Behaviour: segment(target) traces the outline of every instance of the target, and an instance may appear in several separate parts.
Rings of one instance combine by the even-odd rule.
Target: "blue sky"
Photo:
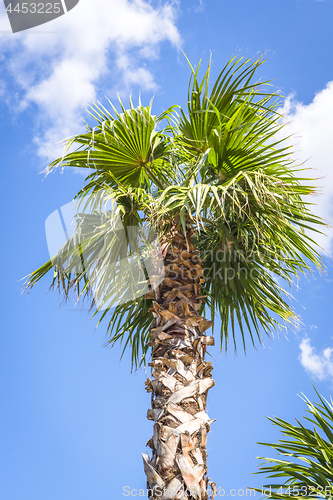
[[[81,130],[85,104],[106,96],[115,100],[118,92],[124,100],[131,92],[134,100],[140,95],[145,104],[153,95],[156,114],[174,103],[185,104],[189,70],[182,49],[195,65],[202,56],[204,65],[213,53],[213,76],[217,75],[234,51],[251,57],[267,51],[267,61],[260,71],[261,79],[273,79],[287,98],[284,106],[287,133],[294,134],[295,158],[308,161],[321,189],[315,210],[333,224],[333,175],[331,150],[333,123],[332,0],[181,1],[177,3],[113,0],[82,0],[70,13],[43,26],[13,36],[2,4],[0,10],[0,93],[1,127],[2,281],[2,328],[0,356],[1,411],[0,497],[9,500],[102,500],[123,498],[123,487],[145,488],[141,454],[153,428],[145,416],[151,400],[144,389],[145,371],[130,373],[129,357],[119,361],[119,349],[103,349],[104,333],[102,324],[97,330],[87,311],[60,306],[61,300],[56,294],[46,293],[50,282],[43,280],[29,296],[21,294],[22,278],[48,259],[44,225],[49,214],[70,201],[83,184],[83,176],[58,172],[45,178],[37,174],[61,151],[57,142]],[[210,477],[227,492],[265,483],[263,478],[251,475],[259,464],[255,457],[266,452],[254,442],[278,439],[277,431],[265,417],[275,415],[290,420],[303,415],[305,406],[297,395],[301,392],[314,399],[310,378],[326,398],[333,389],[333,334],[331,325],[333,232],[329,236],[318,240],[325,250],[326,274],[300,279],[299,288],[293,289],[294,305],[303,322],[300,331],[264,344],[266,348],[249,349],[247,356],[220,355],[218,345],[211,350],[215,363],[214,378],[217,385],[210,391],[208,409],[211,418],[215,418],[208,444]]]

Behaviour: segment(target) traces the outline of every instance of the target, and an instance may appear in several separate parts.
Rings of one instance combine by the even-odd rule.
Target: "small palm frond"
[[[307,405],[307,413],[310,415],[304,418],[312,424],[313,428],[307,428],[297,420],[295,425],[276,417],[268,419],[280,428],[282,435],[286,437],[273,444],[267,443],[257,443],[272,448],[286,459],[257,457],[265,462],[260,465],[260,469],[258,473],[268,475],[269,478],[278,478],[274,484],[265,485],[264,489],[270,491],[269,498],[286,499],[292,497],[300,500],[306,498],[333,498],[333,400],[329,402],[316,391],[321,403],[313,403],[303,395],[303,399]]]
[[[150,333],[150,328],[153,322],[154,318],[149,310],[152,305],[152,300],[140,297],[134,300],[119,304],[113,310],[107,309],[101,314],[98,322],[98,326],[104,318],[108,319],[107,333],[110,336],[104,345],[113,347],[118,341],[123,345],[122,356],[126,349],[130,349],[132,366],[138,367],[143,364],[146,364],[146,356],[149,350],[151,338]],[[98,314],[97,310],[94,314]]]
[[[91,106],[89,112],[98,124],[93,128],[87,124],[87,133],[76,136],[68,141],[65,155],[50,164],[48,171],[58,167],[70,167],[90,169],[94,171],[89,178],[90,182],[99,186],[106,182],[109,187],[116,187],[118,183],[129,186],[149,188],[153,184],[160,187],[167,182],[172,174],[172,169],[167,169],[168,165],[158,161],[165,153],[168,148],[169,140],[167,136],[157,132],[157,118],[151,115],[151,105],[147,107],[140,106],[135,109],[132,105],[129,110],[123,109],[123,113],[118,113],[111,103],[115,116],[100,104]],[[78,149],[72,152],[67,152],[75,145],[79,145]]]

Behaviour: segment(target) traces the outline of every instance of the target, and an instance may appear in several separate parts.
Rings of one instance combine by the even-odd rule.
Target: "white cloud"
[[[304,173],[310,177],[321,178],[316,183],[319,193],[312,201],[317,205],[312,210],[325,219],[328,224],[333,225],[333,160],[332,151],[333,129],[333,82],[329,82],[324,89],[316,94],[312,102],[306,105],[300,102],[293,96],[288,96],[282,111],[288,122],[283,130],[286,135],[295,134],[291,141],[296,146],[294,155],[301,163],[307,160],[305,166],[311,170]],[[333,228],[329,228],[325,231],[327,236],[316,235],[316,240],[332,257],[333,249]]]
[[[308,338],[304,338],[299,345],[301,352],[299,359],[302,365],[308,373],[314,377],[319,380],[326,379],[333,376],[333,348],[328,347],[323,350],[320,354],[317,354],[316,350],[311,344],[311,340]]]
[[[0,60],[15,92],[11,92],[11,105],[19,112],[30,106],[37,106],[36,138],[39,154],[49,159],[60,153],[49,145],[82,130],[81,119],[85,105],[107,94],[124,91],[129,94],[133,88],[139,91],[155,90],[157,85],[148,64],[159,56],[159,47],[162,42],[168,42],[178,48],[180,44],[180,37],[175,23],[177,7],[175,3],[162,2],[154,8],[148,0],[80,0],[79,4],[67,14],[47,24],[26,32],[13,35],[2,36],[3,43],[0,50]],[[0,10],[0,30],[11,30],[3,6]],[[37,34],[36,31],[54,31],[54,33]],[[47,131],[41,134],[40,130]]]

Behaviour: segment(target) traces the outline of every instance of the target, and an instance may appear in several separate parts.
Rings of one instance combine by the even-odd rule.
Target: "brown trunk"
[[[214,385],[211,373],[213,364],[204,361],[206,346],[214,344],[213,337],[204,336],[204,332],[213,324],[197,314],[202,302],[201,290],[203,281],[201,265],[191,240],[191,230],[187,231],[186,237],[175,221],[170,232],[162,242],[164,252],[165,278],[154,298],[152,312],[155,318],[151,331],[153,351],[151,366],[153,379],[146,382],[147,391],[152,393],[152,408],[148,412],[147,417],[155,422],[153,436],[147,443],[152,450],[152,456],[143,455],[148,490],[151,499],[176,500],[206,500],[208,496],[207,458],[206,443],[211,421],[206,412],[207,391]],[[153,299],[153,291],[147,295]]]

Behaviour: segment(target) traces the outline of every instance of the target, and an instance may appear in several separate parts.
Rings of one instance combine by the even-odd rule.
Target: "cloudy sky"
[[[107,350],[102,348],[105,333],[102,325],[96,330],[87,312],[68,306],[60,307],[61,298],[47,292],[49,283],[46,279],[28,296],[21,294],[22,278],[48,259],[44,225],[49,214],[70,201],[82,185],[83,178],[70,172],[56,173],[45,178],[39,174],[62,150],[61,141],[82,130],[87,108],[91,102],[133,98],[148,103],[153,96],[156,114],[173,104],[185,105],[189,71],[183,50],[195,66],[201,57],[206,65],[212,52],[214,78],[234,52],[253,58],[265,52],[267,61],[259,70],[261,79],[272,79],[286,98],[283,104],[285,131],[294,147],[294,157],[309,169],[308,174],[317,179],[318,194],[313,200],[315,211],[333,225],[333,170],[332,166],[333,98],[332,33],[333,0],[213,0],[175,1],[83,0],[71,11],[47,24],[13,35],[3,4],[0,0],[0,92],[2,234],[2,297],[3,315],[0,356],[1,406],[0,497],[10,500],[101,500],[123,497],[123,487],[143,488],[145,483],[140,456],[151,433],[151,424],[145,417],[150,400],[144,390],[145,372],[130,373],[129,359],[125,356],[119,363],[119,349]],[[331,326],[333,231],[329,228],[326,236],[318,236],[326,267],[326,274],[303,277],[292,291],[295,308],[302,318],[301,330],[267,343],[264,348],[226,357],[214,348],[216,387],[210,392],[209,415],[215,419],[209,441],[209,466],[212,479],[226,490],[262,484],[265,480],[252,475],[258,464],[255,457],[264,453],[255,442],[277,439],[276,431],[264,417],[274,415],[291,420],[304,414],[304,403],[296,396],[301,392],[314,399],[311,379],[326,398],[333,390],[333,330]]]

